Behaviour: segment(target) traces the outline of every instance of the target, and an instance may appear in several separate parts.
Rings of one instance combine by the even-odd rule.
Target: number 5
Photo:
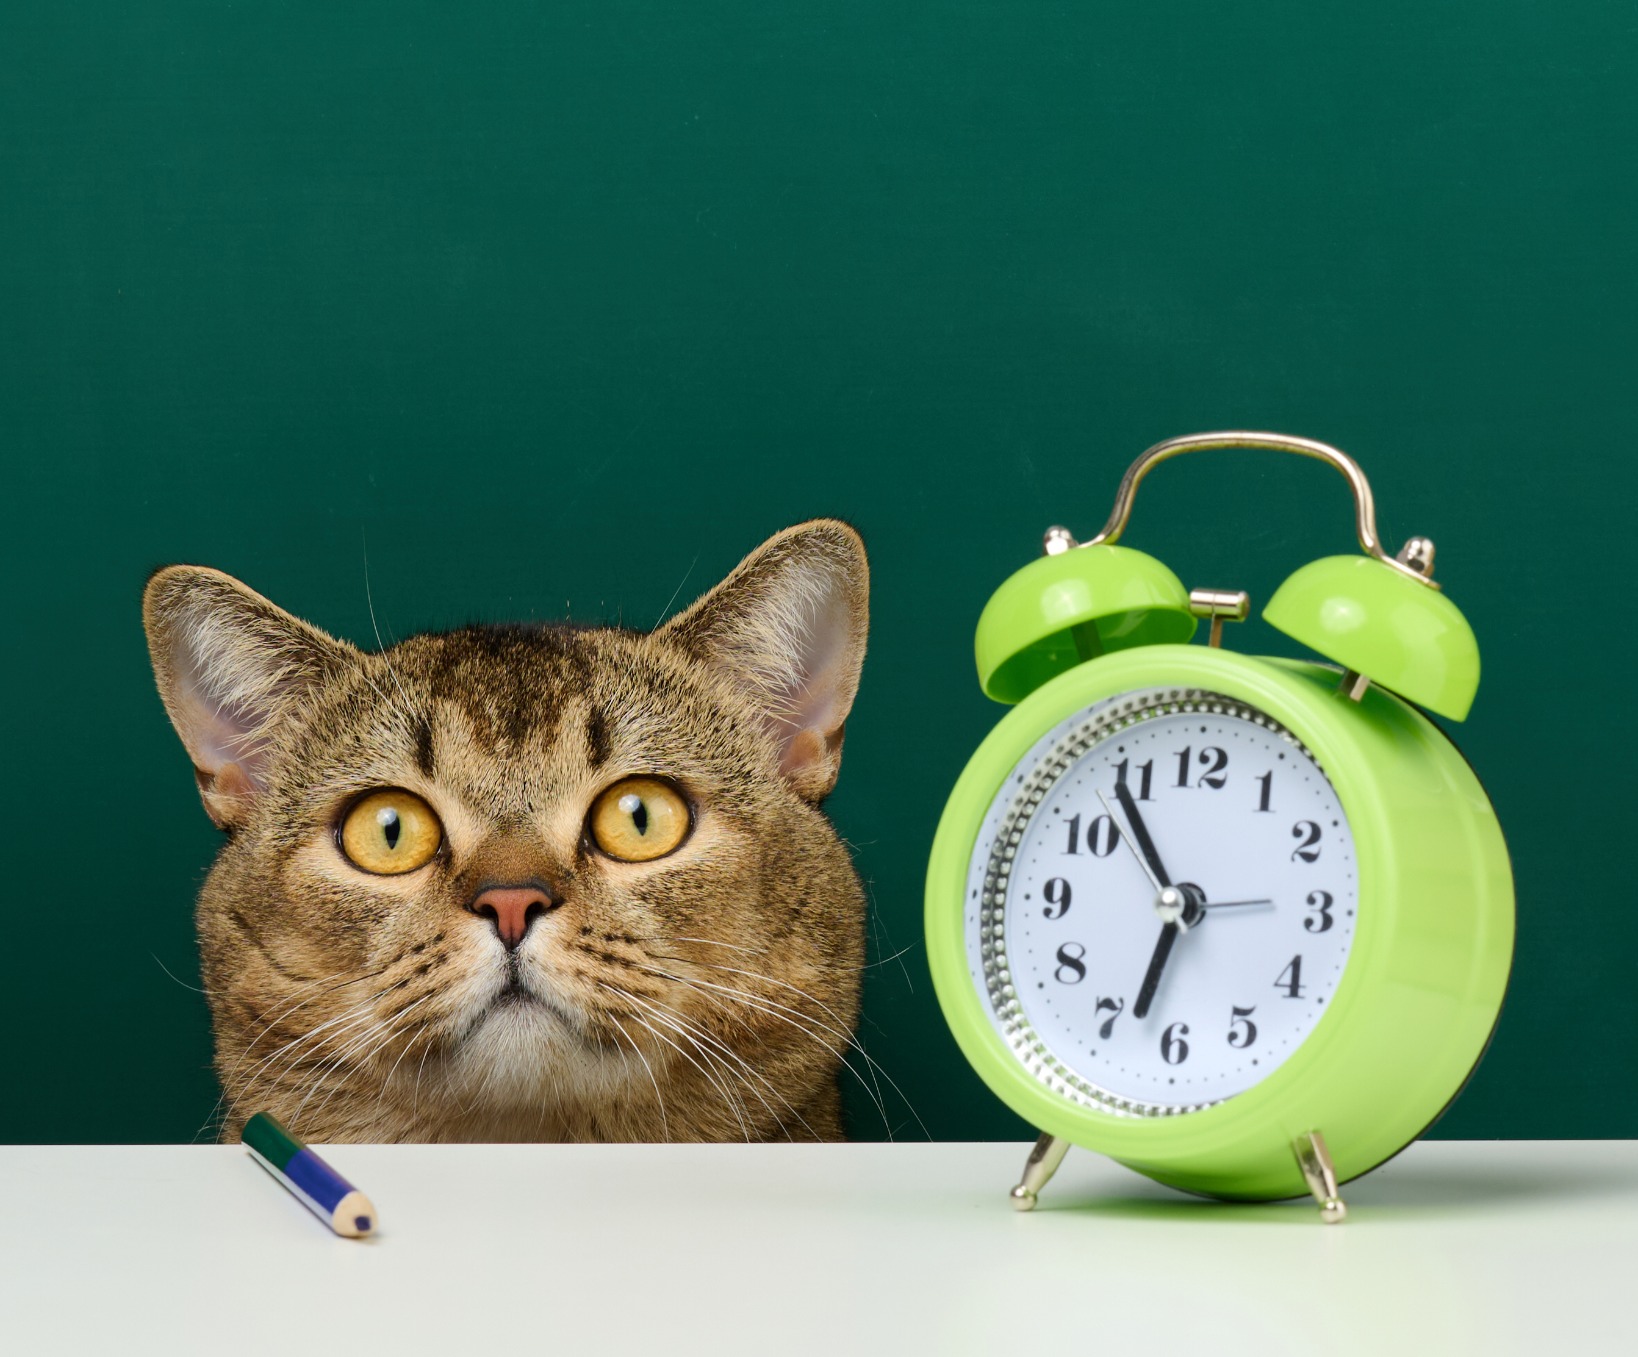
[[[1250,1047],[1256,1039],[1258,1029],[1254,1023],[1250,1021],[1250,1015],[1255,1012],[1255,1006],[1244,1008],[1233,1006],[1231,1023],[1227,1039],[1229,1045],[1238,1049],[1244,1049]]]

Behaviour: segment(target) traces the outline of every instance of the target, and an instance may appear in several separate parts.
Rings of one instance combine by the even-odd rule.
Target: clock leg
[[[1070,1141],[1047,1134],[1042,1134],[1028,1157],[1021,1180],[1011,1191],[1011,1197],[1015,1210],[1030,1211],[1035,1208],[1039,1192],[1057,1171],[1070,1146]]]
[[[1346,1205],[1338,1194],[1337,1178],[1322,1133],[1316,1130],[1298,1136],[1292,1145],[1300,1168],[1311,1192],[1320,1208],[1322,1220],[1328,1224],[1340,1223],[1346,1216]]]

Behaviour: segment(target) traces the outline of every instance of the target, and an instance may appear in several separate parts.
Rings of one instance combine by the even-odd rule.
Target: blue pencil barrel
[[[269,1114],[258,1113],[247,1121],[241,1138],[251,1156],[337,1233],[350,1237],[361,1237],[373,1233],[377,1217],[371,1201]]]

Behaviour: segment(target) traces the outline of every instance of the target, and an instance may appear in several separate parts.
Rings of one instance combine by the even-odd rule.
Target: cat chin
[[[597,1057],[595,1046],[583,1040],[567,1018],[537,999],[509,996],[490,1003],[449,1060],[450,1083],[465,1097],[475,1097],[492,1105],[538,1101],[549,1095],[555,1099],[607,1095],[622,1078],[621,1065]]]

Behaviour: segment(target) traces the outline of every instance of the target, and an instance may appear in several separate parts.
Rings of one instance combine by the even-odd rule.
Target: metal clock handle
[[[1126,471],[1120,483],[1111,515],[1099,534],[1086,543],[1077,543],[1065,528],[1048,530],[1046,548],[1050,555],[1079,546],[1112,545],[1118,542],[1128,523],[1138,486],[1151,469],[1164,461],[1188,453],[1221,449],[1260,449],[1288,452],[1327,463],[1337,469],[1350,483],[1356,503],[1356,532],[1362,549],[1373,558],[1418,581],[1436,588],[1431,578],[1433,544],[1426,538],[1411,538],[1397,557],[1386,553],[1376,530],[1374,501],[1370,485],[1358,463],[1336,447],[1314,440],[1267,432],[1243,431],[1218,431],[1173,438],[1154,445],[1141,454]]]

